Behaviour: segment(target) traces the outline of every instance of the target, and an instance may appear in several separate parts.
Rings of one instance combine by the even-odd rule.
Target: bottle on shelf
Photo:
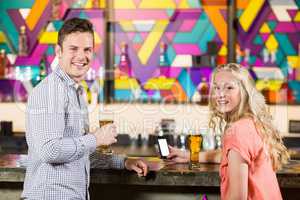
[[[240,64],[242,61],[242,53],[240,48],[237,48],[236,51],[236,62]]]
[[[86,1],[87,0],[78,0],[74,1],[74,2],[72,6],[74,8],[84,8]]]
[[[264,87],[261,92],[265,98],[266,103],[270,103],[270,91],[268,85],[269,78],[268,80],[268,78],[264,78],[263,80],[264,84]]]
[[[26,81],[30,81],[32,78],[32,70],[30,66],[26,66],[24,73],[24,80]]]
[[[263,63],[265,64],[269,63],[269,53],[266,47],[265,49],[264,47],[263,51],[262,55],[263,53]]]
[[[288,83],[287,86],[288,87],[287,94],[287,103],[290,104],[294,104],[296,101],[296,99],[293,92],[288,86]]]
[[[208,104],[209,92],[209,87],[206,77],[202,77],[201,80],[201,81],[198,87],[198,90],[200,94],[200,105],[206,105]]]
[[[287,104],[285,103],[291,104],[295,103],[295,98],[294,98],[292,90],[288,87],[288,83],[286,79],[282,84],[279,92],[279,103]]]
[[[92,81],[96,79],[96,71],[91,67],[86,74],[85,79],[87,81]]]
[[[287,67],[288,73],[287,78],[288,76],[288,80],[295,80],[295,69],[292,67],[290,62],[287,62]]]
[[[14,71],[14,75],[16,80],[20,80],[23,81],[23,75],[21,71],[20,66],[16,66]]]
[[[51,0],[51,20],[53,21],[60,20],[60,16],[61,8],[62,0]]]
[[[28,39],[26,33],[26,28],[25,26],[21,26],[20,29],[19,36],[18,53],[19,56],[27,56],[28,54]]]
[[[100,0],[92,0],[92,8],[96,9],[100,8]]]
[[[14,68],[11,64],[8,58],[6,53],[5,52],[4,50],[3,54],[3,58],[5,58],[4,63],[5,67],[4,72],[4,77],[8,79],[12,79],[14,75]]]
[[[298,81],[300,81],[300,43],[298,43],[298,59],[297,66],[295,70],[295,79]]]
[[[43,55],[40,62],[39,76],[37,77],[39,77],[39,81],[42,81],[47,75],[47,59],[45,55]]]
[[[124,42],[122,42],[121,45],[121,52],[119,66],[120,71],[124,73],[128,76],[129,76],[133,75],[131,73],[131,64],[128,53],[128,45]]]
[[[166,51],[167,50],[167,46],[166,43],[162,42],[160,44],[160,53],[159,62],[159,66],[169,66],[169,64]]]
[[[245,66],[249,66],[250,60],[250,49],[249,48],[245,48],[244,55],[244,64]]]
[[[268,95],[268,99],[270,104],[275,104],[280,103],[280,100],[279,91],[277,91],[273,89],[269,89]]]
[[[276,50],[272,50],[270,54],[270,61],[272,65],[276,65],[276,54],[277,50],[275,49]]]
[[[294,78],[294,72],[291,68],[290,64],[288,64],[288,72],[287,76],[285,76],[279,92],[279,102],[282,103],[286,103],[291,104],[295,103],[295,98],[293,92],[291,88],[289,88],[289,80],[293,80]]]
[[[0,52],[0,78],[4,78],[5,76],[5,72],[7,65],[7,61],[5,49],[1,49]]]

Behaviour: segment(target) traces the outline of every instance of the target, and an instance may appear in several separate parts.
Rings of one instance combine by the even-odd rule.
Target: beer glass
[[[200,167],[199,166],[199,154],[201,149],[202,141],[203,139],[201,135],[196,133],[193,133],[189,135],[188,141],[190,153],[190,165],[189,165],[191,169]]]
[[[100,128],[108,124],[110,124],[114,123],[113,117],[111,116],[106,115],[104,116],[99,118],[99,124]],[[109,145],[100,145],[102,146],[98,147],[99,152],[103,154],[112,154],[113,152],[113,151],[110,147]]]

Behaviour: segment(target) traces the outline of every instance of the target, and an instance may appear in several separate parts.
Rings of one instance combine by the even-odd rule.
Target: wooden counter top
[[[98,168],[91,168],[91,184],[95,183],[106,184],[115,184],[138,185],[161,186],[200,186],[219,187],[219,164],[200,164],[200,168],[191,170],[189,169],[188,164],[176,164],[164,161],[156,157],[141,157],[149,164],[150,172],[146,177],[138,177],[135,173],[125,170],[118,170],[110,169],[106,170]],[[26,155],[18,154],[4,154],[0,156],[0,182],[24,182],[25,168],[19,165]],[[300,161],[292,160],[289,164],[285,166],[283,170],[277,172],[277,175],[280,187],[285,188],[300,188]]]

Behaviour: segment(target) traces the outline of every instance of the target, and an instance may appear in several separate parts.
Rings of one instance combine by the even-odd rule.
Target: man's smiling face
[[[94,39],[92,34],[88,32],[75,32],[67,35],[64,39],[61,46],[56,45],[56,54],[59,59],[59,65],[74,81],[78,83],[83,80],[86,74],[90,67],[91,62],[93,57],[93,52],[94,44],[93,39]]]

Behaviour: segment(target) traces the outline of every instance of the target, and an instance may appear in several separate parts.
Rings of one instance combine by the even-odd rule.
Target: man
[[[84,79],[85,75],[89,69],[93,55],[94,41],[92,24],[84,19],[74,18],[66,21],[59,32],[58,39],[58,44],[55,50],[59,62],[58,66],[49,76],[36,86],[29,97],[26,114],[26,138],[28,145],[28,158],[24,188],[22,197],[26,199],[44,200],[85,199],[89,199],[88,193],[90,164],[89,156],[99,145],[109,145],[116,142],[116,129],[113,124],[107,125],[97,129],[94,133],[90,133],[88,129],[88,116],[87,107],[82,97],[82,87],[79,82]],[[127,159],[113,155],[109,157],[105,156],[105,165],[112,168],[134,170],[141,176],[147,175],[147,167],[145,163],[140,160]]]

